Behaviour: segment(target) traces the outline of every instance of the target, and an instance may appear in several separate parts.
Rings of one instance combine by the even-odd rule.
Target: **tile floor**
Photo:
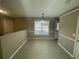
[[[62,50],[57,44],[57,41],[55,40],[30,40],[22,47],[24,48],[20,49],[20,51],[15,55],[13,59],[72,59],[69,55]]]

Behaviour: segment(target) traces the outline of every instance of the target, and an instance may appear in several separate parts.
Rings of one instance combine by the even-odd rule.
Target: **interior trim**
[[[79,8],[76,9],[71,11],[64,14],[59,17],[61,17],[65,16],[74,12],[79,11]]]
[[[16,55],[17,51],[18,53],[19,51],[24,45],[28,40],[27,40],[25,41],[24,41],[22,45],[20,45],[18,49],[8,58],[10,59],[14,59],[12,58]]]
[[[69,37],[63,34],[60,34],[58,35],[66,38],[74,42],[75,42],[75,39]]]
[[[75,57],[66,49],[58,42],[57,43],[67,54],[73,58]]]
[[[51,32],[58,32],[56,31],[48,31]],[[30,32],[36,32],[34,31],[27,31]]]
[[[76,59],[76,55],[77,45],[78,42],[77,41],[79,38],[79,12],[78,14],[78,18],[76,30],[76,39],[75,40],[74,51],[73,50],[74,54],[74,55]]]
[[[49,40],[47,39],[53,40],[57,38],[27,38],[30,39],[44,39]]]

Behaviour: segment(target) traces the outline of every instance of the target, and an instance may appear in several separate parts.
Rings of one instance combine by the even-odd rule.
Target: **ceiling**
[[[57,17],[63,13],[79,5],[79,0],[0,0],[0,6],[8,10],[8,12],[9,10],[11,14],[15,16],[22,17],[42,17],[42,13],[44,13],[44,16],[47,17]]]

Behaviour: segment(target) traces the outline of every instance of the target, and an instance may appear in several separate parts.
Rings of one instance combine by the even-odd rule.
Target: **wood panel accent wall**
[[[17,31],[26,29],[26,19],[19,18],[15,18],[14,21],[14,31]]]
[[[0,15],[0,35],[1,35],[13,32],[13,20],[7,17],[3,16]]]
[[[3,16],[0,16],[0,35],[2,35],[14,32],[26,29],[26,28],[28,25],[26,21],[26,18],[11,18]]]
[[[30,19],[25,20],[27,21],[27,30],[30,31],[34,31],[34,20]]]
[[[2,35],[2,21],[0,17],[0,35]]]
[[[11,33],[13,32],[13,20],[7,17],[3,16],[1,16],[0,19],[0,35]]]
[[[3,34],[6,34],[14,32],[13,31],[13,20],[7,19],[3,19]]]

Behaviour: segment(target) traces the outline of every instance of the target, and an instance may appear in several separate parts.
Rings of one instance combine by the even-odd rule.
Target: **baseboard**
[[[26,42],[25,40],[21,46],[20,44],[20,46],[9,58],[9,59],[13,59],[13,58],[16,54],[24,45],[28,40],[26,40]]]
[[[72,54],[66,49],[58,42],[56,43],[67,53],[70,57],[74,58]]]
[[[47,39],[52,40],[57,39],[55,38],[27,38],[30,39],[44,39],[49,40]]]

